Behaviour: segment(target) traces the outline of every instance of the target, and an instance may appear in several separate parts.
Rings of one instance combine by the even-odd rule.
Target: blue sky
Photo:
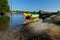
[[[8,0],[10,7],[11,9],[11,1],[12,3],[12,10],[20,10],[23,11],[21,10],[26,11],[36,11],[40,10],[49,11],[55,11],[60,10],[60,0]]]

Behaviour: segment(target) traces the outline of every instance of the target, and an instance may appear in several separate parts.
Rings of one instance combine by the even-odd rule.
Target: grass
[[[0,31],[7,30],[8,29],[9,21],[10,23],[10,18],[7,16],[3,16],[1,17],[0,18]]]
[[[49,30],[50,29],[47,33],[50,37],[52,40],[60,40],[60,26],[54,25],[50,26]]]
[[[34,39],[38,39],[39,36],[39,40],[60,40],[60,26],[59,25],[51,24],[51,23],[46,23],[43,25],[45,27],[46,24],[48,28],[47,29],[42,29],[41,31],[39,28],[38,32],[35,30],[35,33],[34,32],[35,27],[37,28],[38,26],[33,26],[33,24],[28,25],[28,27],[26,29],[28,28],[28,30],[30,30],[31,33],[32,33],[32,31],[33,31],[34,35],[37,35],[37,36],[32,36],[33,34],[32,35],[29,33],[29,35],[31,35],[32,37],[28,39],[33,40],[33,37]],[[39,34],[34,34],[39,32]],[[39,24],[40,28],[42,27]],[[27,35],[28,35],[28,32]],[[37,23],[38,24],[38,23]],[[41,23],[40,24],[41,24]],[[35,25],[36,25],[36,24]],[[32,30],[33,29],[33,30]],[[29,31],[28,31],[29,32]]]

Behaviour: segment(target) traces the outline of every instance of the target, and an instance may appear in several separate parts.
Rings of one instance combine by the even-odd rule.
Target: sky
[[[37,11],[42,10],[52,12],[56,12],[54,11],[60,10],[60,0],[8,0],[10,7],[11,10],[15,10],[26,11]]]

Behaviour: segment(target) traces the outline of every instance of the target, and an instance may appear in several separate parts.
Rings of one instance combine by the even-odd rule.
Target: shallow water
[[[10,21],[8,29],[10,30],[16,27],[21,25],[21,23],[22,25],[25,19],[24,15],[22,14],[12,14],[12,17],[11,14],[6,14],[10,17]]]

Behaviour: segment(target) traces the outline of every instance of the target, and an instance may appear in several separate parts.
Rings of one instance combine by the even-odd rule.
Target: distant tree
[[[57,10],[57,13],[60,13],[60,10]]]
[[[16,10],[16,12],[19,12],[19,10]]]
[[[10,6],[9,8],[8,0],[0,0],[0,15],[4,15],[6,13],[10,11]]]
[[[36,13],[39,14],[39,19],[41,16],[42,10],[40,10]]]
[[[14,9],[13,12],[16,12]]]
[[[37,12],[35,11],[31,12],[34,14],[37,14]]]

